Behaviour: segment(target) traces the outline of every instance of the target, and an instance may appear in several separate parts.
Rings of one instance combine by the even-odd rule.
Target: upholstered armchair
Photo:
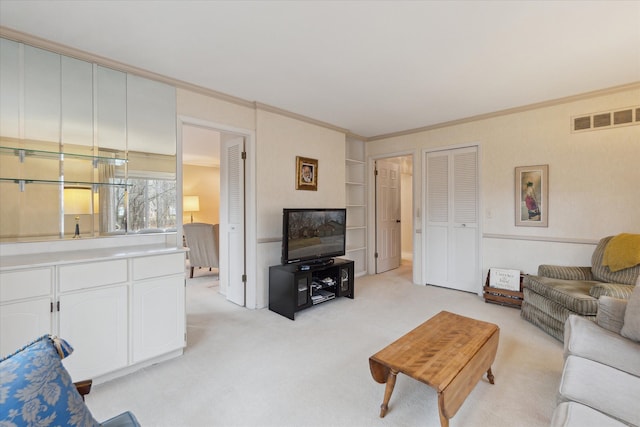
[[[97,422],[84,402],[84,396],[90,392],[92,381],[88,380],[73,384],[71,377],[61,360],[73,352],[73,348],[63,339],[49,335],[44,335],[13,353],[0,360],[0,382],[1,386],[0,425],[13,426],[46,426],[51,425],[64,426],[109,427],[141,427],[134,414],[128,411],[101,423]]]
[[[195,223],[183,224],[184,235],[185,234],[186,245],[189,249],[188,255],[190,266],[190,278],[193,278],[194,270],[195,267],[208,267],[210,271],[213,268],[219,268],[219,224]]]
[[[575,267],[548,265],[539,265],[538,274],[525,276],[523,283],[524,299],[520,316],[562,342],[564,333],[564,325],[569,315],[575,314],[595,320],[598,308],[598,298],[603,295],[616,298],[629,299],[640,272],[640,261],[631,261],[632,266],[622,269],[620,265],[613,266],[614,262],[603,261],[607,247],[615,236],[609,236],[600,240],[592,256],[591,266]],[[627,246],[624,250],[624,257],[634,259],[640,257],[640,246]],[[638,235],[618,235],[623,237],[638,236],[631,242],[640,242]]]

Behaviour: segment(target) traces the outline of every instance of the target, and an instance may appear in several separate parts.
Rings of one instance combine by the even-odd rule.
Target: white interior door
[[[400,164],[391,160],[377,160],[376,165],[376,259],[376,273],[381,273],[399,267],[401,259],[401,235],[400,174]]]
[[[475,293],[479,292],[478,272],[479,254],[477,146],[457,149],[426,153],[426,195],[423,210],[426,214],[426,236],[424,262],[426,283]]]
[[[221,181],[220,244],[220,281],[221,293],[223,289],[228,300],[242,306],[246,306],[245,244],[245,187],[244,148],[245,144],[244,137],[230,134],[223,134],[221,140],[222,149],[221,164]]]

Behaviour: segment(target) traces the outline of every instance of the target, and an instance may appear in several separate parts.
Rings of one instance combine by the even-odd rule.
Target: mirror
[[[0,120],[0,242],[34,241],[159,232],[176,232],[176,110],[175,87],[5,39],[0,39],[0,83],[2,88]]]

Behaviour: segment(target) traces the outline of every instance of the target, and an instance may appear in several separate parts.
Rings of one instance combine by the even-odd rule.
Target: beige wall
[[[257,168],[258,238],[280,238],[282,234],[282,208],[323,207],[332,208],[345,206],[345,134],[269,112],[258,110],[257,129],[258,140],[257,149],[258,164]],[[296,156],[318,159],[317,182],[317,191],[296,190]]]
[[[491,266],[519,268],[526,272],[534,272],[538,264],[544,262],[588,264],[593,245],[589,243],[603,236],[625,231],[640,233],[640,199],[635,188],[640,179],[640,125],[572,134],[569,121],[572,116],[638,105],[640,86],[633,89],[507,115],[367,143],[367,158],[413,152],[415,161],[413,165],[415,206],[422,207],[422,158],[426,149],[478,144],[480,148],[482,255],[482,265],[485,270]],[[247,300],[249,306],[266,307],[268,285],[268,266],[280,262],[281,208],[303,206],[340,207],[345,203],[344,133],[266,110],[254,103],[237,101],[178,88],[176,94],[178,115],[249,131],[255,136],[255,168],[251,174],[256,210],[255,223],[256,239],[248,244],[256,248],[257,272],[250,272]],[[514,227],[514,166],[548,164],[550,169],[549,228]],[[319,188],[317,192],[295,190],[295,159],[296,155],[319,159]],[[46,245],[34,244],[32,249],[16,249],[14,253],[69,248],[69,242],[56,242]],[[415,214],[414,219],[415,263],[420,263],[421,219]],[[106,239],[87,239],[84,248],[99,247]],[[3,246],[4,251],[14,251],[14,246]],[[24,221],[38,221],[35,215]],[[3,213],[3,218],[11,217],[11,212]]]
[[[604,236],[624,232],[640,233],[640,199],[635,183],[640,182],[640,126],[636,125],[578,133],[570,133],[571,116],[612,110],[637,105],[640,98],[639,88],[487,119],[391,138],[368,142],[367,157],[406,150],[413,150],[417,160],[414,164],[414,175],[422,177],[422,157],[426,149],[476,144],[480,145],[481,213],[483,271],[492,266],[518,268],[528,273],[535,273],[539,263],[578,263],[589,266],[593,245],[572,242],[579,240],[595,241]],[[514,167],[539,164],[549,164],[549,224],[548,228],[534,227],[516,227],[514,219]],[[414,192],[417,205],[421,207],[421,177]],[[416,228],[420,230],[421,218],[415,218]],[[425,239],[418,231],[416,238]]]
[[[256,295],[259,307],[268,306],[268,266],[280,263],[282,227],[282,209],[301,207],[345,207],[345,135],[339,132],[269,112],[258,110],[257,125],[257,190],[258,282],[258,291]],[[318,159],[318,191],[296,190],[296,156]]]
[[[282,226],[282,209],[286,207],[345,207],[345,134],[340,132],[255,107],[239,105],[178,88],[177,94],[179,115],[212,123],[255,132],[255,153],[249,153],[256,158],[255,182],[247,184],[254,187],[249,197],[255,197],[256,207],[256,241],[247,243],[256,247],[257,267],[255,280],[248,279],[247,292],[247,307],[262,308],[268,306],[268,266],[280,263]],[[296,156],[318,159],[318,191],[295,190]],[[184,170],[185,182],[188,172]],[[194,215],[194,220],[201,217]]]
[[[219,223],[220,189],[220,167],[211,167],[191,165],[184,164],[183,167],[183,196],[190,195],[199,196],[199,200],[200,212],[193,212],[193,221],[214,224]],[[183,223],[190,223],[190,213],[186,213],[183,217]]]

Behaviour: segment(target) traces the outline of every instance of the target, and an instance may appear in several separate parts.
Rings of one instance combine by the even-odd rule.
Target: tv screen
[[[326,208],[318,209],[283,209],[283,231],[282,260],[283,264],[307,261],[307,262],[318,261],[338,256],[345,255],[346,209],[342,208],[332,209]]]

